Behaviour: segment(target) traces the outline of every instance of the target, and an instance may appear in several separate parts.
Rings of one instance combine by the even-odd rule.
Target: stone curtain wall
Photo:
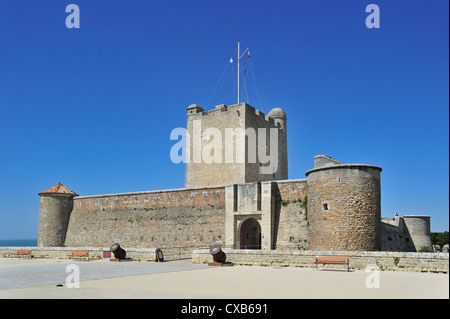
[[[74,199],[74,206],[70,219],[65,246],[71,246],[108,247],[117,241],[124,247],[153,247],[208,246],[213,243],[225,244],[225,187],[207,187],[205,188],[185,189],[78,197]],[[278,181],[278,192],[275,197],[275,215],[274,219],[275,243],[276,249],[308,249],[308,226],[305,197],[307,189],[306,180]]]
[[[277,267],[301,267],[312,268],[312,263],[315,256],[320,255],[332,255],[349,256],[350,265],[350,269],[361,270],[365,270],[367,266],[378,266],[380,270],[449,273],[449,253],[423,253],[401,252],[374,252],[352,251],[305,251],[273,250],[269,251],[249,250],[238,250],[224,249],[228,261],[238,265]],[[211,262],[212,258],[207,249],[194,249],[192,256],[193,262],[201,264]],[[319,265],[319,270],[323,268],[345,269],[344,265]]]
[[[223,243],[225,218],[225,197],[224,188],[185,189],[93,196],[88,196],[75,198],[73,210],[70,219],[65,246],[75,246],[108,247],[117,241],[125,248],[130,247],[164,247],[187,246],[207,246],[214,242]]]

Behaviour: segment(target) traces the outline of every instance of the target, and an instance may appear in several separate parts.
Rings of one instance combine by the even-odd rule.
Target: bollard
[[[162,250],[158,248],[158,250],[157,248],[155,252],[156,254],[156,261],[159,262],[164,262],[164,258]]]

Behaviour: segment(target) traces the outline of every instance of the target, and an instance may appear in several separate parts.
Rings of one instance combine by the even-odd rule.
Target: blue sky
[[[59,182],[81,195],[103,194],[184,187],[184,165],[170,162],[170,149],[176,143],[168,138],[173,128],[186,126],[186,108],[195,102],[210,110],[217,104],[235,104],[233,81],[223,82],[220,92],[211,99],[214,87],[235,53],[237,40],[251,52],[251,67],[261,95],[249,91],[248,103],[267,113],[272,107],[281,107],[287,112],[289,179],[305,178],[304,173],[313,167],[313,155],[326,154],[346,163],[366,163],[382,167],[382,215],[386,217],[397,214],[426,214],[431,216],[431,231],[448,231],[449,201],[449,70],[449,4],[447,0],[394,1],[328,0],[304,1],[193,1],[118,1],[50,0],[46,1],[0,0],[0,239],[37,238],[39,192]],[[372,2],[380,7],[380,29],[367,29],[365,7]],[[80,7],[80,29],[67,29],[65,8],[72,2]]]

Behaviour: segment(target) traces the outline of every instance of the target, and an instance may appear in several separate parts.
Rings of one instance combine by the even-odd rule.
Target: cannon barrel
[[[226,261],[226,255],[222,250],[220,245],[219,244],[215,244],[210,247],[210,253],[213,257],[214,262],[223,263]]]
[[[110,251],[114,253],[115,258],[120,259],[125,259],[126,257],[126,251],[120,247],[119,243],[115,243],[110,247]]]

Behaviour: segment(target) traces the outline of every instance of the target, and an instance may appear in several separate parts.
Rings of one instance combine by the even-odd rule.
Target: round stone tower
[[[422,215],[401,215],[400,217],[404,222],[405,226],[403,235],[405,243],[404,251],[418,252],[422,249],[427,249],[431,251],[432,245],[430,227],[430,216]]]
[[[361,164],[345,164],[325,155],[314,156],[314,169],[307,171],[308,195],[309,250],[356,251],[372,251],[381,249],[381,209],[380,176],[381,168],[376,166]]]
[[[267,115],[273,119],[274,119],[275,124],[280,126],[280,128],[284,131],[282,132],[286,132],[286,123],[287,119],[286,114],[281,108],[273,108]]]
[[[39,193],[40,199],[39,221],[38,232],[38,247],[50,247],[63,246],[65,241],[66,234],[70,217],[73,207],[73,198],[79,195],[64,186],[60,183],[44,191]]]

